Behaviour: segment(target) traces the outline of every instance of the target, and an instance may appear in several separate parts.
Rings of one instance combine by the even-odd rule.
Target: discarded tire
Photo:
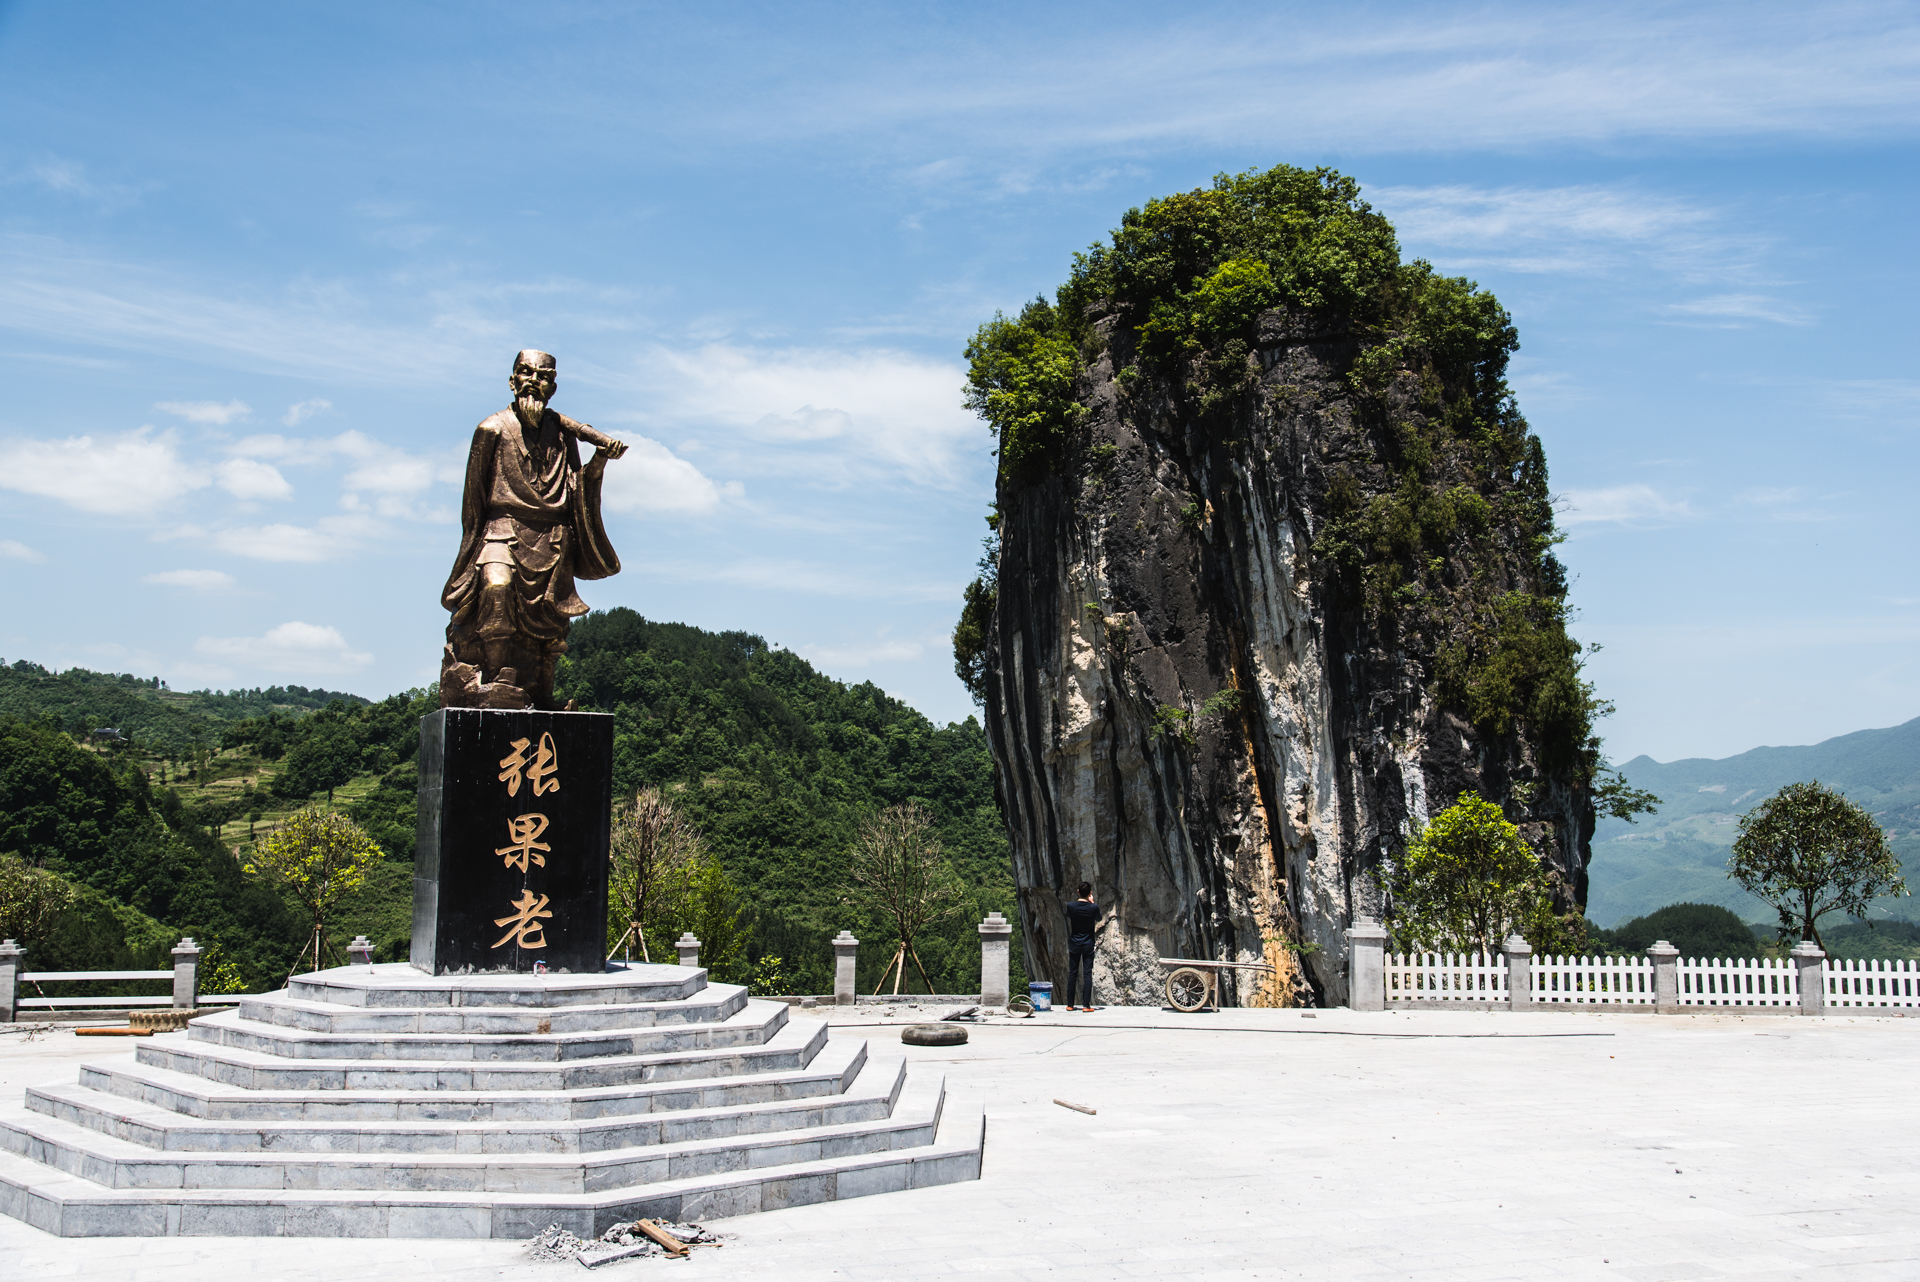
[[[903,1029],[901,1035],[902,1042],[909,1045],[936,1047],[962,1045],[968,1041],[967,1029],[957,1024],[938,1023],[909,1026]]]

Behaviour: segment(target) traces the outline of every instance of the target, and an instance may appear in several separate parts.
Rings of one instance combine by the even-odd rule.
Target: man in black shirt
[[[1095,934],[1101,912],[1093,900],[1093,886],[1083,881],[1078,888],[1078,898],[1065,908],[1068,926],[1068,969],[1065,991],[1065,1010],[1076,1010],[1075,995],[1077,990],[1083,993],[1085,1004],[1081,1009],[1092,1012],[1092,966],[1095,949]]]

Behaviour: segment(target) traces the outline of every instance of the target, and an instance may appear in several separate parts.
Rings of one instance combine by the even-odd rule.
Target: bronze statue
[[[623,456],[627,445],[547,407],[556,387],[556,361],[547,353],[527,349],[516,356],[510,377],[513,405],[483,420],[475,430],[466,475],[462,514],[463,540],[441,601],[452,612],[442,661],[441,706],[553,709],[554,662],[564,652],[571,620],[589,611],[575,591],[574,579],[602,579],[618,573],[621,565],[601,522],[601,484],[606,461]],[[584,440],[597,448],[583,468],[578,443]]]

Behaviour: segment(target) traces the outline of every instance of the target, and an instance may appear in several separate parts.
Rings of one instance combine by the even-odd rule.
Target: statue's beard
[[[522,423],[531,428],[536,428],[541,424],[548,402],[534,393],[522,393],[516,399],[516,408]]]

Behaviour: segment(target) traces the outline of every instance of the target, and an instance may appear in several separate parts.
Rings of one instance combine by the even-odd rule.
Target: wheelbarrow
[[[1262,963],[1237,963],[1190,959],[1158,958],[1161,965],[1173,968],[1166,979],[1165,990],[1169,1004],[1180,1012],[1194,1012],[1209,1007],[1218,1008],[1217,991],[1218,971],[1230,969],[1274,972],[1275,967]]]

